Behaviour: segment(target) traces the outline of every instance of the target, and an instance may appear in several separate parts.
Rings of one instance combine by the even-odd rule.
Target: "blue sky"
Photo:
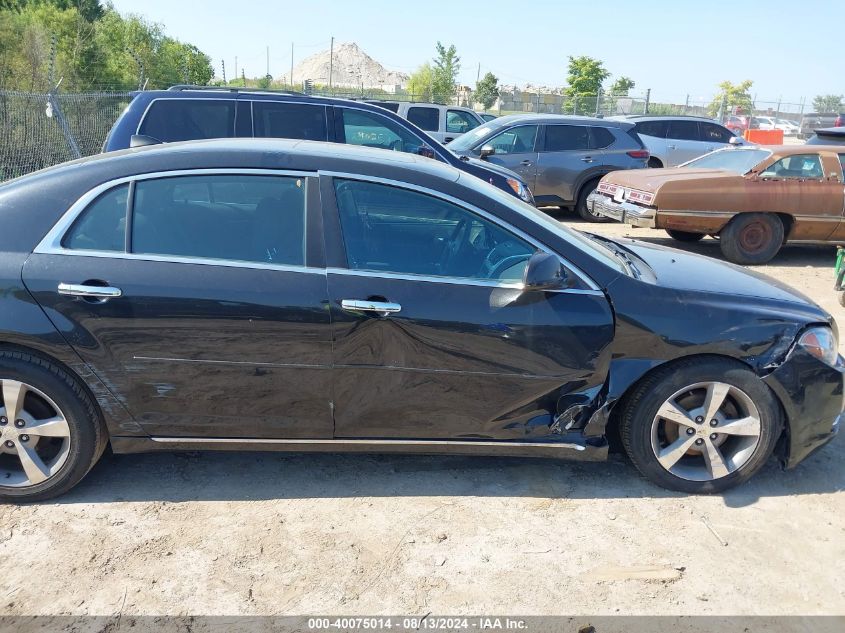
[[[249,77],[262,75],[266,67],[265,47],[269,45],[271,72],[275,77],[289,70],[292,41],[295,62],[328,47],[332,35],[336,42],[355,42],[386,68],[409,72],[433,56],[436,41],[455,44],[462,61],[461,82],[474,86],[478,66],[497,75],[502,83],[565,85],[567,56],[588,55],[602,59],[613,76],[627,75],[636,81],[635,93],[650,87],[654,101],[683,103],[688,93],[691,102],[709,101],[719,81],[752,79],[758,101],[799,102],[803,96],[809,103],[816,94],[845,93],[845,73],[842,69],[841,3],[835,0],[767,1],[722,1],[596,0],[592,2],[526,0],[522,2],[491,0],[330,0],[289,2],[285,0],[111,0],[118,11],[140,14],[163,25],[168,35],[191,42],[210,55],[219,75],[221,58],[226,60],[227,74],[232,75],[236,56]]]

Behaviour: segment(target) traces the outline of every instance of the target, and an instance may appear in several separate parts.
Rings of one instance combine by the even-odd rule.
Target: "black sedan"
[[[693,493],[722,491],[749,478],[774,453],[790,468],[835,435],[843,403],[843,372],[833,318],[800,294],[759,275],[707,258],[626,240],[614,241],[573,231],[487,183],[433,160],[395,152],[300,141],[238,139],[202,141],[141,148],[69,163],[0,186],[0,499],[42,499],[67,491],[85,475],[108,445],[117,453],[187,449],[452,453],[604,459],[615,436],[642,474],[660,486]]]

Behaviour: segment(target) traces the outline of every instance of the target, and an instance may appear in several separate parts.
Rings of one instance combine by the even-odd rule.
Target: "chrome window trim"
[[[319,170],[317,175],[338,178],[378,183],[419,192],[451,203],[484,218],[500,228],[516,235],[536,248],[546,253],[557,257],[562,264],[582,281],[592,291],[597,291],[603,295],[598,285],[578,267],[573,264],[556,251],[520,229],[516,228],[500,218],[472,204],[444,193],[422,186],[381,177],[333,171]],[[466,283],[467,279],[446,277],[430,277],[429,280],[437,280],[458,279],[452,283]],[[389,274],[396,274],[400,278],[410,277],[416,279],[425,276],[395,273]],[[350,269],[332,269],[336,270],[348,270],[354,272],[371,272],[376,275],[387,276],[379,271],[354,271]],[[529,216],[525,216],[527,220],[534,221]],[[492,282],[498,284],[502,282]]]
[[[304,171],[251,168],[208,168],[202,169],[172,170],[134,175],[111,180],[94,187],[74,202],[33,250],[33,254],[63,255],[160,262],[223,266],[225,267],[302,272],[325,275],[325,269],[305,266],[195,257],[172,255],[133,253],[125,251],[107,251],[72,249],[61,246],[64,236],[78,218],[98,196],[111,189],[127,183],[156,179],[183,176],[222,175],[253,175],[310,178],[317,178],[317,173]],[[305,200],[307,200],[307,189],[308,185],[306,180]]]

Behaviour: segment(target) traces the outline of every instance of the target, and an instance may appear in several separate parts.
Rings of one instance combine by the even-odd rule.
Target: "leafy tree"
[[[753,80],[744,80],[738,84],[734,84],[729,81],[725,81],[719,84],[719,91],[716,95],[708,108],[708,112],[713,116],[717,115],[724,102],[725,108],[724,114],[734,107],[741,107],[743,112],[750,113],[753,105],[750,89],[753,84]]]
[[[445,103],[454,97],[457,87],[457,76],[460,69],[460,59],[457,54],[455,46],[451,45],[447,48],[438,41],[436,45],[437,55],[434,59],[432,91],[432,100],[441,103]]]
[[[486,111],[491,107],[499,96],[498,79],[492,72],[487,72],[476,85],[475,99],[481,103]]]
[[[611,94],[615,96],[627,96],[630,90],[635,87],[635,83],[631,78],[624,76],[620,76],[612,85],[610,89]]]
[[[832,112],[840,113],[843,109],[843,95],[827,94],[829,95],[818,95],[814,98],[813,103],[814,110],[819,113]]]
[[[569,55],[568,76],[567,80],[569,88],[569,93],[573,95],[598,95],[604,81],[610,74],[604,67],[603,63],[599,60],[586,56],[574,57]]]
[[[432,101],[432,92],[434,80],[434,71],[429,63],[425,63],[411,74],[407,86],[407,91],[413,100],[428,102]]]

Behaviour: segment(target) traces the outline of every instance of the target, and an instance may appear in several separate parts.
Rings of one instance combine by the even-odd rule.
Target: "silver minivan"
[[[631,116],[610,117],[611,119],[627,121],[635,124],[635,130],[650,152],[649,167],[674,167],[710,152],[731,145],[731,138],[737,138],[736,144],[742,142],[732,131],[707,117],[679,116],[661,116],[635,115]]]

